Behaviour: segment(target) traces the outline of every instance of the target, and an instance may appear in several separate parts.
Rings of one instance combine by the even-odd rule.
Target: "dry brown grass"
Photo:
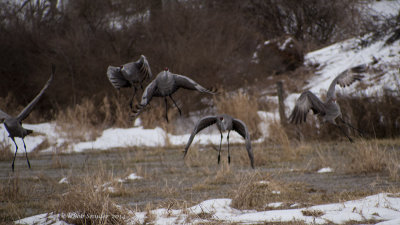
[[[115,95],[110,96],[112,97],[106,96],[104,97],[100,107],[99,111],[102,117],[102,121],[97,121],[97,125],[102,125],[107,127],[112,125],[118,127],[129,127],[133,126],[133,120],[130,116],[130,110],[127,98],[120,94]]]
[[[240,209],[264,209],[266,204],[275,201],[280,198],[280,194],[288,188],[276,181],[271,178],[270,175],[263,175],[259,173],[251,173],[245,175],[240,179],[240,183],[237,189],[233,191],[232,202],[232,207]]]
[[[287,161],[291,161],[300,159],[300,157],[311,152],[312,150],[311,146],[306,143],[297,141],[290,139],[287,131],[289,128],[283,127],[278,121],[272,120],[274,121],[270,121],[269,130],[269,138],[264,141],[268,144],[274,144],[277,148],[281,150],[280,156],[280,160]]]
[[[93,99],[86,98],[82,99],[81,103],[77,104],[73,107],[69,107],[65,110],[59,110],[56,116],[57,128],[62,137],[74,142],[75,141],[86,141],[93,140],[99,136],[104,128],[110,127],[111,125],[119,127],[129,127],[133,125],[133,121],[130,115],[130,110],[126,100],[122,95],[108,97],[106,95],[101,103],[96,103]]]
[[[175,129],[175,125],[174,122],[179,115],[179,113],[175,106],[170,104],[172,103],[170,101],[168,104],[168,115],[169,123],[166,121],[165,116],[165,107],[164,102],[159,99],[154,99],[152,103],[147,106],[146,107],[141,113],[139,117],[141,120],[141,124],[144,128],[148,129],[152,128],[159,127],[166,131],[168,133],[174,133]]]
[[[0,205],[0,218],[3,217],[3,219],[0,219],[0,223],[2,221],[12,220],[16,218],[20,218],[23,214],[23,209],[20,209],[17,203],[19,201],[20,201],[28,196],[28,193],[24,191],[25,190],[20,188],[20,179],[18,175],[18,173],[14,178],[10,178],[6,181],[5,182],[0,184],[0,202],[5,203]]]
[[[1,142],[0,145],[0,161],[5,161],[12,160],[14,155],[13,154],[11,150],[11,149],[10,145],[6,142]]]
[[[115,202],[111,198],[108,187],[115,182],[112,174],[108,173],[100,166],[98,171],[93,174],[86,173],[83,177],[79,177],[75,180],[72,180],[66,192],[60,195],[58,203],[54,205],[54,212],[60,214],[60,219],[61,219],[69,223],[78,224],[123,224],[128,217],[128,211],[121,207],[117,206]]]
[[[304,216],[320,217],[320,216],[324,215],[324,212],[320,210],[312,210],[306,209],[301,211]]]
[[[93,102],[89,98],[84,98],[81,103],[76,105],[73,107],[69,107],[63,111],[60,110],[56,117],[57,123],[57,128],[60,132],[60,133],[65,135],[67,139],[75,141],[84,141],[93,140],[100,135],[99,129],[96,129],[95,125],[98,121],[97,112],[96,114],[97,108]]]
[[[214,97],[214,103],[217,109],[217,112],[221,114],[228,114],[234,117],[243,121],[247,126],[252,139],[256,139],[261,136],[261,132],[259,131],[258,124],[262,121],[257,112],[262,109],[258,101],[259,97],[255,94],[250,94],[243,91],[239,91],[234,93],[229,93],[225,92],[224,94],[216,95]]]
[[[388,145],[378,145],[379,141],[372,140],[368,141],[363,140],[356,143],[355,148],[350,151],[349,155],[351,162],[347,168],[347,172],[352,173],[365,173],[384,172],[388,172],[391,178],[396,180],[399,179],[399,169],[400,159],[398,153],[392,150],[390,150]]]

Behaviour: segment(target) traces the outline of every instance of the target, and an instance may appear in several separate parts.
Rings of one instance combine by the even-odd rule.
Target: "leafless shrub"
[[[265,36],[270,37],[279,36],[283,34],[288,34],[292,35],[298,40],[304,40],[310,43],[314,43],[318,44],[329,43],[345,38],[345,35],[353,34],[361,30],[360,25],[361,16],[358,10],[361,5],[356,1],[322,1],[310,0],[298,2],[298,1],[287,0],[276,2],[271,0],[269,1],[250,1],[254,4],[251,4],[245,9],[250,13],[249,18],[254,19],[258,27]]]

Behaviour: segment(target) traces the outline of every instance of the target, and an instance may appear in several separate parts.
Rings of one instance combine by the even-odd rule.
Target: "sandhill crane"
[[[205,88],[191,79],[185,76],[171,73],[168,68],[165,68],[164,71],[160,72],[157,76],[145,89],[143,93],[141,102],[136,106],[136,110],[134,110],[134,117],[138,116],[143,108],[150,102],[153,97],[163,97],[165,102],[165,117],[168,123],[168,118],[167,111],[168,113],[167,101],[167,97],[169,97],[177,108],[181,116],[181,110],[178,106],[175,101],[172,97],[172,94],[176,92],[180,88],[191,90],[196,90],[200,92],[212,94],[216,93],[215,89],[210,90]]]
[[[22,128],[22,121],[27,118],[30,113],[33,109],[33,108],[37,103],[40,99],[44,92],[46,91],[53,79],[55,71],[55,65],[52,65],[52,70],[50,78],[48,80],[37,96],[27,105],[17,117],[13,117],[4,112],[0,110],[0,122],[4,123],[4,125],[10,137],[14,143],[16,148],[15,153],[12,164],[12,171],[14,171],[14,164],[18,148],[14,138],[19,136],[23,141],[27,162],[30,169],[30,163],[28,157],[24,140],[24,137],[28,135],[34,131],[28,129]]]
[[[313,113],[322,116],[323,122],[328,122],[334,125],[339,128],[344,135],[348,138],[350,142],[354,142],[339,125],[335,121],[336,118],[339,118],[341,122],[362,134],[360,130],[354,127],[349,123],[343,120],[341,111],[339,106],[336,101],[336,93],[335,88],[338,83],[342,88],[351,85],[354,81],[359,81],[364,77],[358,73],[366,71],[367,67],[365,64],[363,64],[352,68],[341,73],[334,79],[330,85],[327,93],[325,102],[323,102],[315,95],[312,92],[308,91],[303,92],[297,100],[294,108],[289,118],[290,122],[293,123],[298,124],[306,121],[306,117],[309,110],[311,109]]]
[[[118,67],[113,66],[109,66],[107,70],[107,74],[108,78],[113,86],[117,89],[128,87],[133,87],[133,94],[129,104],[132,110],[132,105],[133,99],[136,94],[139,85],[143,90],[143,83],[145,79],[152,77],[151,69],[147,60],[145,56],[141,55],[138,61],[127,63]]]
[[[218,129],[221,134],[221,140],[218,153],[218,165],[220,161],[220,155],[221,147],[223,136],[222,132],[228,131],[227,137],[228,145],[228,163],[230,163],[229,137],[230,131],[234,130],[242,136],[245,140],[246,149],[250,160],[251,166],[254,170],[254,159],[250,139],[250,135],[246,126],[245,123],[238,119],[236,119],[226,114],[223,114],[215,116],[207,116],[200,119],[197,123],[191,135],[185,148],[184,157],[185,157],[191,144],[193,140],[195,135],[202,130],[216,123]]]

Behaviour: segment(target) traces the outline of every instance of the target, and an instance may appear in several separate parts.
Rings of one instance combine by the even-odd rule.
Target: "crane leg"
[[[228,131],[227,139],[228,145],[228,164],[230,164],[231,159],[230,154],[229,141],[229,137],[230,131]]]
[[[174,104],[177,108],[179,112],[179,113],[181,117],[181,110],[178,106],[175,101],[172,97],[172,95],[169,95],[170,99],[172,100]]]
[[[168,106],[167,99],[168,98],[164,97],[165,107],[165,116],[167,123],[169,122],[168,117]]]
[[[343,129],[342,127],[336,124],[333,124],[337,127],[338,127],[339,130],[348,138],[351,143],[353,143],[352,137],[351,139]]]
[[[220,155],[222,142],[223,136],[221,131],[221,139],[218,153],[218,165],[220,162]]]
[[[343,119],[339,117],[340,121],[354,130],[356,130],[359,134],[361,137],[365,137],[364,132],[357,128],[356,128],[349,123],[344,120]]]
[[[18,147],[15,141],[14,137],[12,137],[12,141],[14,142],[16,148],[13,160],[12,165],[12,170],[14,173],[14,164],[16,156],[18,149]]]
[[[22,139],[23,142],[26,155],[26,157],[29,169],[31,169],[30,163],[28,157],[26,149],[26,145],[25,144],[24,139]]]

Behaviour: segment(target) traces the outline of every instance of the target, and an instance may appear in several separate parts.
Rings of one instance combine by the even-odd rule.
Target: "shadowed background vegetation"
[[[174,73],[187,75],[207,87],[216,86],[228,92],[242,88],[246,91],[252,89],[256,93],[254,98],[259,99],[257,92],[266,89],[278,80],[284,80],[288,92],[297,91],[305,78],[313,73],[303,68],[303,55],[307,52],[356,35],[371,31],[372,19],[363,17],[360,11],[365,3],[355,0],[322,1],[314,0],[294,1],[252,0],[218,1],[206,0],[172,1],[154,0],[77,0],[61,1],[48,0],[38,1],[27,0],[18,2],[8,1],[0,1],[0,74],[0,108],[14,115],[35,96],[50,74],[50,62],[57,65],[56,78],[49,90],[43,97],[28,120],[35,122],[61,117],[82,122],[82,118],[77,118],[82,112],[84,105],[90,105],[90,115],[84,115],[90,125],[119,126],[131,126],[129,119],[129,110],[127,102],[133,90],[122,90],[120,94],[112,87],[106,76],[107,65],[119,65],[137,59],[142,54],[148,57],[154,76],[166,66]],[[176,92],[178,104],[182,106],[184,114],[209,107],[210,102],[200,100],[210,96],[184,91]],[[283,51],[278,48],[288,37],[292,37],[293,41],[291,47]],[[163,102],[155,99],[151,105],[156,106],[152,113],[164,109],[158,106]],[[258,63],[254,63],[253,53],[258,52]],[[264,45],[264,40],[271,40],[272,44]]]

